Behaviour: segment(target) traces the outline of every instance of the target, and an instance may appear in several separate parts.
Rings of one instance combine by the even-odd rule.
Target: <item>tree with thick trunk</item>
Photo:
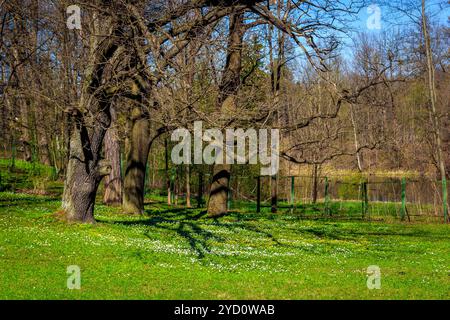
[[[161,71],[170,65],[170,60],[188,44],[191,36],[200,29],[217,21],[239,7],[240,12],[257,1],[243,1],[230,2],[202,0],[192,1],[167,10],[167,12],[158,12],[159,18],[149,22],[144,19],[145,4],[133,1],[114,1],[98,0],[97,7],[93,21],[94,29],[90,41],[90,49],[79,106],[73,112],[68,164],[63,199],[63,207],[68,220],[87,222],[94,222],[93,212],[98,185],[102,177],[110,173],[110,165],[101,160],[100,155],[104,137],[111,121],[110,106],[114,95],[123,93],[135,100],[138,96],[141,102],[133,111],[132,120],[133,124],[130,148],[127,158],[127,168],[125,173],[123,203],[124,211],[131,213],[142,213],[145,172],[149,148],[152,141],[146,133],[150,130],[149,116],[143,105],[144,100],[149,101],[148,96],[151,86],[148,82],[156,83]],[[160,53],[166,61],[160,65],[156,76],[148,74],[148,55],[152,50],[152,45],[156,45],[155,51],[162,50],[162,44],[178,36],[182,39],[169,48],[166,53]],[[192,10],[211,6],[213,10],[186,24],[171,28],[170,32],[160,32],[162,27]],[[226,104],[228,99],[233,93],[234,84],[230,85],[226,81],[223,92],[222,103]],[[228,75],[224,79],[232,78],[234,83],[239,77],[239,71],[236,76]],[[130,79],[132,88],[131,96],[129,91]],[[148,42],[141,41],[144,37]],[[112,9],[116,14],[110,14]]]
[[[131,118],[132,124],[130,136],[130,143],[127,158],[127,162],[124,183],[124,191],[122,207],[124,212],[130,214],[142,214],[144,211],[144,198],[145,176],[149,150],[150,148],[150,123],[148,117],[148,113],[144,111],[139,107],[133,108]]]
[[[207,26],[236,11],[241,15],[243,11],[252,5],[262,1],[236,1],[230,2],[202,0],[198,0],[189,2],[174,9],[170,14],[162,15],[158,22],[162,25],[166,24],[177,17],[181,17],[191,10],[196,10],[206,7],[213,8],[205,15],[194,15],[194,18],[187,21],[172,29],[170,33],[165,32],[160,35],[154,35],[148,30],[158,30],[157,25],[150,24],[146,24],[139,15],[137,8],[132,6],[128,7],[136,20],[136,26],[143,37],[147,39],[149,43],[157,44],[157,47],[152,49],[155,51],[162,50],[160,44],[172,38],[179,37],[175,44],[164,52],[159,52],[160,56],[156,58],[158,67],[155,73],[149,74],[148,70],[143,67],[147,64],[144,51],[149,49],[148,48],[138,53],[141,57],[143,70],[147,79],[151,79],[152,84],[146,86],[144,95],[147,100],[151,100],[145,95],[151,92],[151,85],[156,87],[163,75],[163,71],[172,65],[171,60],[175,58],[190,42],[193,36]],[[143,194],[144,190],[142,186],[145,184],[145,167],[147,164],[148,155],[144,155],[144,150],[150,150],[150,145],[156,136],[160,135],[162,131],[158,131],[154,137],[147,136],[131,141],[130,146],[136,143],[144,143],[148,142],[146,146],[132,146],[128,157],[127,166],[124,179],[124,210],[129,213],[134,213],[138,214],[143,212]],[[224,86],[223,95],[219,104],[225,103],[226,97],[232,95],[234,84],[228,84],[229,80],[234,79],[230,82],[236,82],[236,77],[233,76],[233,71],[231,67],[223,82]],[[147,126],[150,128],[150,114],[147,120],[142,117],[142,121],[135,121],[132,125],[138,126],[132,131],[142,132],[142,127]],[[237,72],[237,82],[239,83],[240,72]],[[234,106],[234,102],[230,104],[231,98],[226,103]],[[149,121],[145,125],[144,121]],[[234,61],[231,65],[235,65]]]
[[[64,188],[62,207],[68,221],[86,222],[91,223],[95,222],[94,213],[95,198],[99,184],[103,177],[111,173],[111,165],[100,157],[104,137],[111,122],[110,110],[112,97],[111,93],[115,89],[110,83],[113,76],[115,63],[122,60],[124,50],[117,38],[121,36],[119,23],[106,15],[98,13],[98,19],[93,22],[94,26],[90,41],[89,59],[86,70],[79,104],[77,108],[69,108],[72,119],[69,153],[69,157]]]
[[[243,17],[243,13],[235,13],[230,16],[230,23],[226,65],[223,74],[219,90],[219,96],[216,103],[217,109],[223,112],[228,112],[233,111],[236,107],[236,95],[239,90],[241,79],[242,45],[244,30]],[[229,185],[231,166],[228,164],[215,164],[213,171],[213,177],[211,185],[208,206],[208,216],[215,217],[223,215],[227,213],[227,200],[229,189]]]
[[[99,158],[101,142],[105,133],[102,129],[96,130],[95,134],[89,135],[85,124],[81,115],[78,114],[73,116],[76,118],[70,139],[70,155],[64,187],[63,200],[63,208],[66,214],[66,220],[71,221],[86,222],[91,223],[95,222],[94,215],[94,211],[95,199],[99,183],[104,176],[110,174],[111,170],[109,163]],[[102,123],[105,127],[109,126],[110,119],[108,113],[103,111],[102,119]]]

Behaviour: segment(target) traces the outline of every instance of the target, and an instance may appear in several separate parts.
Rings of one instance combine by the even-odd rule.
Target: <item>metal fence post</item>
[[[198,185],[197,202],[197,207],[200,208],[202,207],[203,203],[203,172],[199,171],[198,174]]]
[[[405,217],[406,213],[406,180],[404,176],[401,181],[401,202],[402,200],[401,207],[401,220],[403,221]]]
[[[231,175],[229,179],[228,178],[227,195],[227,209],[230,210],[231,208],[232,201],[231,197],[232,199],[231,184]]]
[[[449,222],[448,213],[448,207],[447,200],[448,202],[447,187],[447,183],[445,175],[442,180],[443,196],[443,208],[444,220],[445,222]]]
[[[294,211],[295,203],[295,177],[293,176],[291,176],[291,195],[290,199],[291,201],[292,211]]]
[[[11,163],[9,168],[11,172],[15,167],[16,158],[17,154],[16,141],[16,137],[14,131],[12,135],[11,148]]]
[[[259,175],[257,178],[257,201],[256,212],[259,213],[260,213],[261,203],[260,204],[261,200],[261,178]]]
[[[361,192],[362,210],[362,217],[364,218],[367,213],[368,209],[368,196],[367,181],[364,180],[361,184]]]
[[[175,203],[175,183],[177,176],[177,172],[176,168],[171,168],[170,171],[170,182],[171,198],[171,204],[174,205]]]
[[[330,214],[331,216],[331,211],[329,207],[329,184],[328,177],[325,177],[325,210],[326,214]]]

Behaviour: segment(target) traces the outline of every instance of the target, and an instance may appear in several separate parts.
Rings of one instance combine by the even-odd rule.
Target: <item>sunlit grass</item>
[[[220,219],[208,219],[201,209],[168,208],[161,199],[153,199],[144,216],[129,216],[121,214],[119,208],[96,207],[97,225],[64,224],[52,215],[59,210],[60,199],[8,193],[0,193],[0,298],[25,299],[102,299],[106,298],[155,299],[351,299],[449,298],[450,246],[449,226],[441,224],[418,224],[357,221],[306,220],[297,214],[284,213],[278,214],[235,211]],[[82,290],[68,290],[66,268],[70,265],[79,265],[82,271]],[[366,284],[368,265],[379,265],[382,273],[382,289],[368,290]]]

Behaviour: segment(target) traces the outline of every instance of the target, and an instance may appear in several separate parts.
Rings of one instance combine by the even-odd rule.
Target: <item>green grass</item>
[[[235,212],[216,220],[206,218],[200,209],[168,208],[162,201],[148,204],[145,217],[123,216],[118,208],[96,207],[97,225],[65,224],[54,217],[53,213],[59,210],[60,198],[7,193],[0,193],[0,299],[271,299],[450,299],[450,226],[441,224],[386,223],[361,221],[304,220],[298,214],[283,214]],[[381,269],[381,290],[369,290],[366,285],[368,265],[378,265]],[[81,290],[68,290],[66,267],[77,264],[81,269]]]
[[[11,159],[0,158],[0,191],[13,191],[18,190],[51,194],[61,193],[63,184],[61,181],[57,181],[57,174],[55,168],[38,163],[32,163],[25,161],[16,159],[13,164]]]

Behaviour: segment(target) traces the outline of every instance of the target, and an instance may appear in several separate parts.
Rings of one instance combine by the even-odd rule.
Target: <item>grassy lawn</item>
[[[450,299],[450,226],[441,224],[410,224],[357,221],[303,220],[298,216],[286,213],[274,215],[269,213],[258,214],[237,212],[216,220],[206,218],[199,209],[168,208],[162,203],[149,203],[146,216],[138,217],[121,215],[118,209],[96,206],[96,216],[99,222],[95,225],[68,225],[58,220],[53,214],[59,209],[60,199],[33,195],[0,193],[0,299],[7,299],[276,299],[415,299]],[[66,268],[70,265],[78,265],[81,269],[81,290],[69,290],[66,286],[67,277]],[[381,269],[381,290],[369,290],[366,285],[368,265],[378,265]]]

